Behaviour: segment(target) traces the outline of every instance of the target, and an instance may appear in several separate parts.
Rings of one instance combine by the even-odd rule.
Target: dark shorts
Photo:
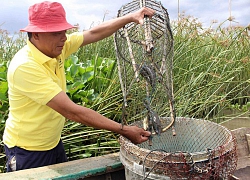
[[[50,150],[46,151],[29,151],[18,147],[8,148],[5,144],[4,146],[7,159],[6,168],[7,166],[7,172],[13,172],[11,171],[26,169],[40,167],[59,163],[66,162],[67,158],[62,141],[60,140],[57,146],[54,148]]]

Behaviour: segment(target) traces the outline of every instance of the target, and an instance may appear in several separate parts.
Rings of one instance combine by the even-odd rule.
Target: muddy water
[[[235,118],[226,122],[220,124],[226,127],[231,130],[243,127],[250,127],[250,118],[248,117],[249,118],[245,117],[247,118]]]
[[[226,110],[223,114],[225,115],[225,122],[219,123],[222,125],[226,127],[231,130],[243,127],[250,127],[250,110],[247,112],[242,112]]]

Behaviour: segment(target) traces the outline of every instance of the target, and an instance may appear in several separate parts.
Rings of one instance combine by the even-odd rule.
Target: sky
[[[210,26],[212,22],[217,21],[218,24],[228,19],[230,15],[234,17],[234,21],[230,25],[239,26],[245,26],[250,25],[250,0],[181,0],[161,0],[162,5],[168,10],[170,20],[178,20],[178,12],[183,13],[187,16],[192,16],[202,23],[205,28]],[[121,0],[117,1],[113,0],[54,0],[60,3],[64,6],[66,13],[67,21],[74,25],[79,24],[81,30],[88,29],[104,21],[115,18],[119,9],[124,5],[132,1],[133,0]],[[28,8],[35,3],[43,1],[41,0],[1,0],[0,9],[0,29],[6,30],[11,33],[15,32],[19,32],[20,29],[25,27],[28,23]],[[224,25],[229,25],[228,20]]]

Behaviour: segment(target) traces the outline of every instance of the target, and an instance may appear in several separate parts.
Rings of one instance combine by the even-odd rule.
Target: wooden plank
[[[102,156],[89,158],[62,163],[48,166],[30,169],[7,173],[0,174],[0,180],[11,180],[15,179],[22,180],[30,180],[37,179],[35,180],[53,179],[57,180],[59,179],[61,180],[66,179],[68,180],[73,179],[77,179],[100,175],[100,174],[104,174],[106,173],[123,169],[123,166],[119,158],[119,153],[115,153],[111,154]]]

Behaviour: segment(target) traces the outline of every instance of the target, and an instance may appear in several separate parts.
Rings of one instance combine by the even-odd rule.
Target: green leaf
[[[94,71],[94,70],[93,66],[83,67],[85,66],[81,65],[78,67],[79,74],[82,75],[87,72]]]
[[[69,72],[68,70],[66,73],[66,78],[67,82],[69,82],[73,83],[74,79]]]
[[[66,60],[65,59],[64,65],[65,69],[69,68],[72,64],[73,62],[71,58]]]
[[[5,72],[0,72],[0,80],[5,81],[7,80],[7,73]]]
[[[71,57],[73,64],[77,64],[78,62],[78,57],[76,56],[72,56],[72,59]]]
[[[7,100],[7,95],[8,87],[8,83],[3,81],[1,82],[0,83],[0,99],[3,100]]]
[[[71,76],[74,77],[77,75],[78,71],[78,69],[80,65],[72,64],[69,69],[70,71]]]
[[[92,71],[88,72],[87,72],[82,75],[82,81],[87,82],[93,79],[94,77],[94,72]]]
[[[83,153],[85,154],[81,154],[82,159],[83,158],[87,158],[92,156],[92,154],[90,153]]]
[[[83,83],[79,81],[76,82],[72,84],[67,86],[68,93],[70,93],[72,95],[79,90],[80,90],[85,86],[84,83]]]

